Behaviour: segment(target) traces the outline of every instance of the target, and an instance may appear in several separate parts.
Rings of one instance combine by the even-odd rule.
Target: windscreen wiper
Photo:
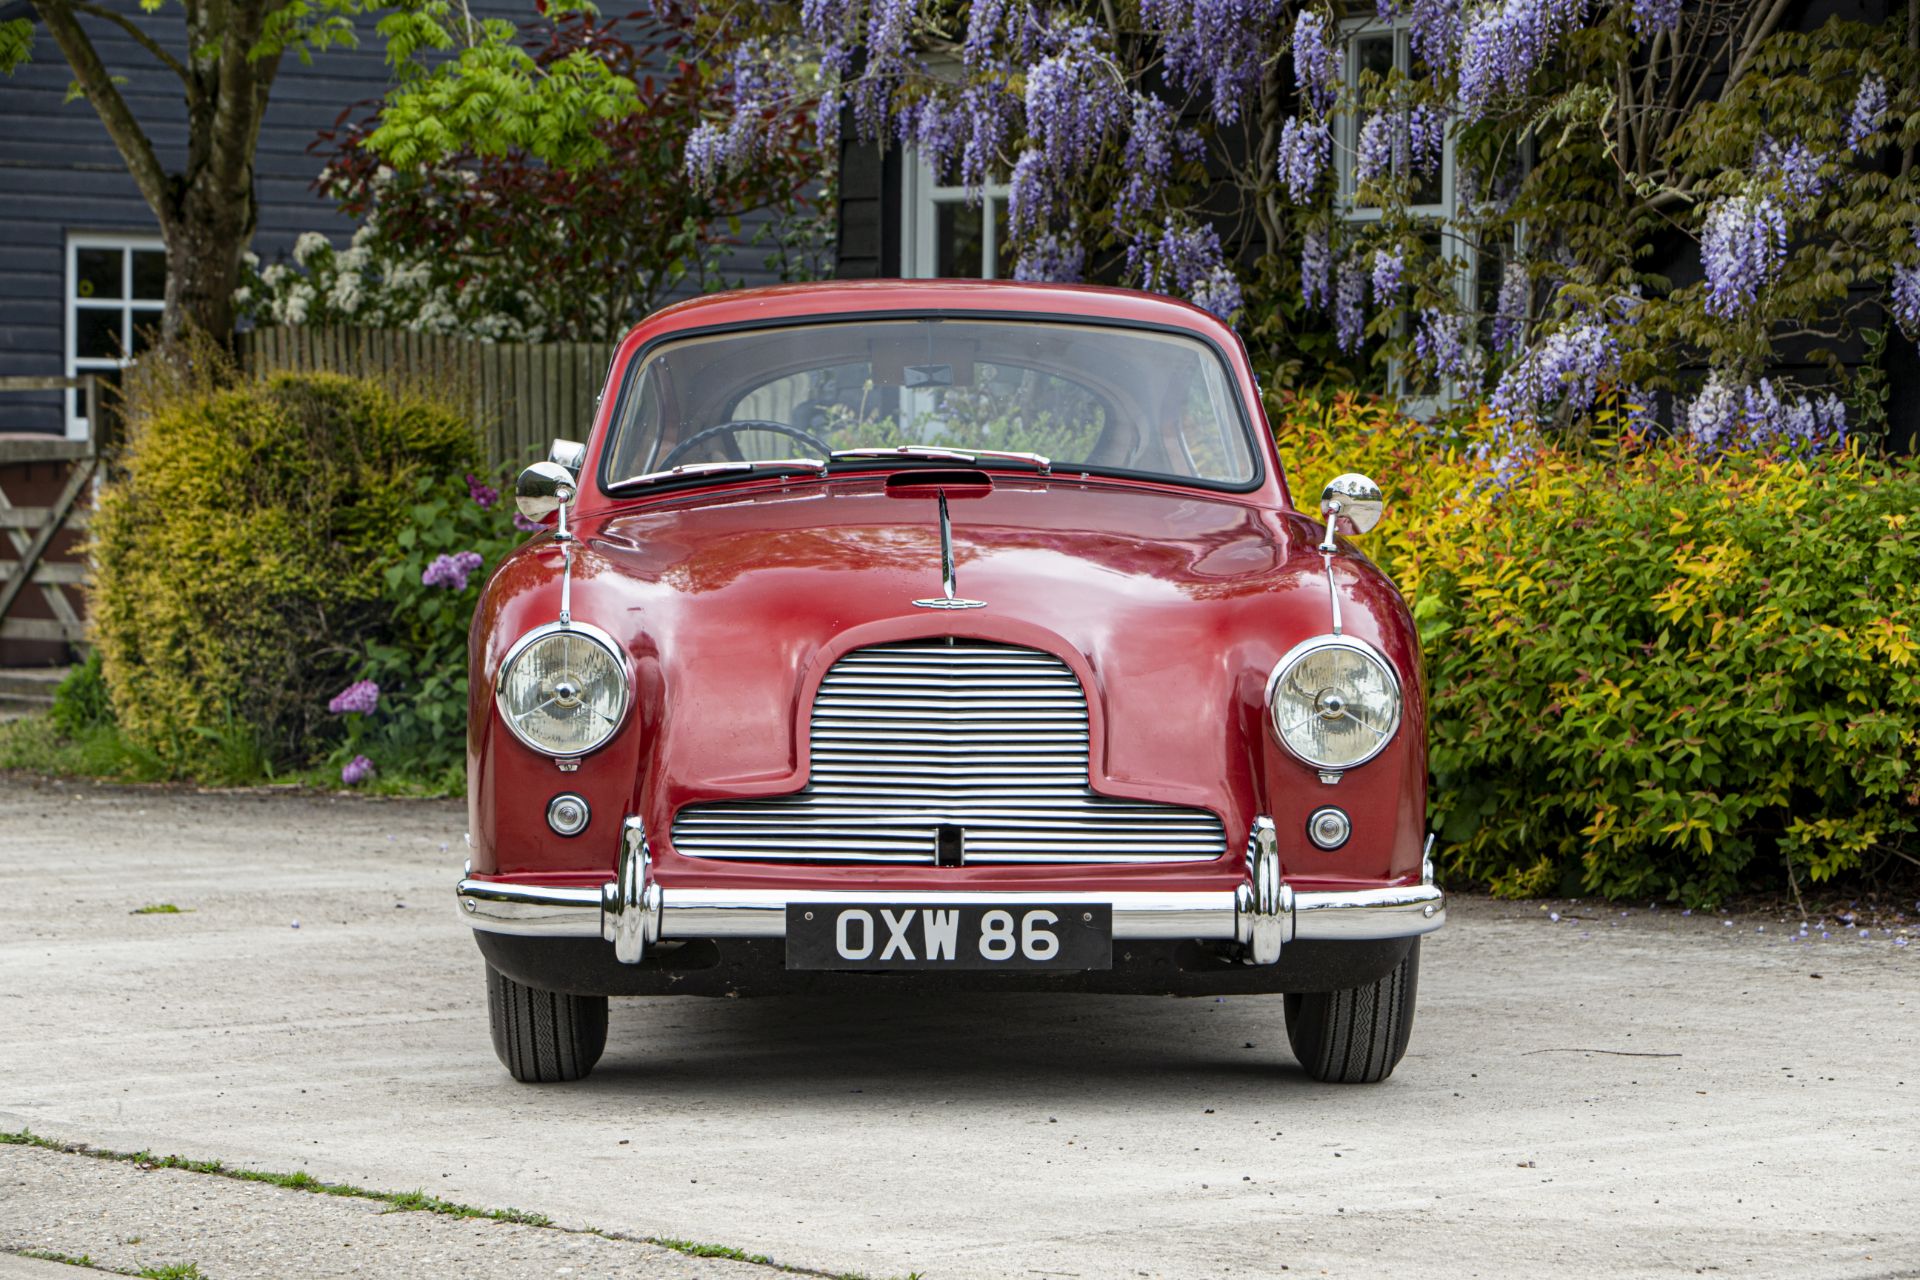
[[[610,491],[676,480],[759,471],[801,471],[823,474],[829,465],[827,461],[814,458],[791,458],[786,459],[729,461],[683,464],[664,470],[642,474],[610,483],[605,487]]]
[[[830,456],[830,462],[881,462],[894,460],[954,462],[971,464],[986,460],[998,463],[1015,463],[1028,465],[1041,474],[1050,474],[1052,467],[1051,459],[1038,453],[987,449],[960,450],[928,445],[903,445],[899,446],[835,450]]]

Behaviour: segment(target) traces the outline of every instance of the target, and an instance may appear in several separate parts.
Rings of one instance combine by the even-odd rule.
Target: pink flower
[[[332,698],[328,704],[328,711],[336,715],[349,713],[368,714],[376,709],[380,693],[379,685],[371,680],[361,680],[350,685]]]
[[[374,765],[366,755],[357,755],[342,768],[341,775],[342,782],[349,786],[358,785],[374,773]]]
[[[480,568],[484,558],[474,551],[464,551],[452,555],[440,554],[423,572],[421,580],[423,585],[446,587],[456,591],[464,590],[467,586],[469,577]]]

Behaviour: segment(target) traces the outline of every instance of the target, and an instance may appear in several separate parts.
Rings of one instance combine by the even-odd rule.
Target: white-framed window
[[[916,151],[909,149],[903,157],[902,228],[902,276],[910,278],[953,278],[992,279],[1010,276],[1013,268],[1007,225],[1009,185],[989,182],[976,192],[960,185],[948,185]]]
[[[88,373],[115,375],[145,348],[150,331],[158,327],[164,306],[166,271],[164,242],[155,236],[75,234],[68,237],[66,267],[66,376],[73,377]],[[68,437],[78,439],[86,437],[85,397],[80,391],[68,391]]]
[[[1350,20],[1340,24],[1344,42],[1343,73],[1345,84],[1357,90],[1364,72],[1384,76],[1393,70],[1410,79],[1420,73],[1411,45],[1410,20],[1404,17],[1388,21]],[[1356,222],[1376,221],[1382,216],[1380,208],[1360,201],[1355,163],[1360,135],[1369,116],[1347,111],[1338,118],[1334,159],[1338,184],[1338,210],[1344,219]],[[1456,179],[1454,145],[1449,132],[1437,173],[1416,175],[1417,184],[1406,209],[1411,215],[1450,219],[1455,206]]]

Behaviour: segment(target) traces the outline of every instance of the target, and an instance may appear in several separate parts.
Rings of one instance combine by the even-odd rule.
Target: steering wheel
[[[666,471],[696,446],[716,437],[748,430],[766,431],[786,436],[814,448],[823,460],[831,454],[832,448],[827,442],[801,429],[773,420],[743,419],[728,422],[701,430],[677,444],[658,463],[657,470]],[[742,460],[737,445],[733,445],[733,451],[737,460]]]

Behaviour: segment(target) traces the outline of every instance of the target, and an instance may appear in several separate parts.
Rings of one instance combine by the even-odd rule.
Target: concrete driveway
[[[1291,1063],[1277,997],[1192,1001],[1060,996],[617,1002],[605,1060],[581,1086],[516,1087],[490,1052],[480,960],[452,908],[463,812],[453,804],[175,792],[0,781],[0,1128],[123,1150],[145,1149],[551,1216],[558,1227],[725,1245],[799,1269],[881,1276],[1418,1276],[1920,1276],[1920,1180],[1912,1163],[1920,1102],[1920,946],[1838,930],[1803,941],[1779,922],[1654,911],[1459,901],[1449,928],[1427,942],[1412,1050],[1393,1080],[1371,1089],[1316,1086]],[[0,1147],[0,1250],[42,1249],[135,1268],[192,1253],[205,1275],[508,1274],[507,1258],[532,1258],[529,1273],[643,1275],[775,1274],[548,1228],[465,1221],[12,1145]],[[182,914],[129,914],[165,902]]]

